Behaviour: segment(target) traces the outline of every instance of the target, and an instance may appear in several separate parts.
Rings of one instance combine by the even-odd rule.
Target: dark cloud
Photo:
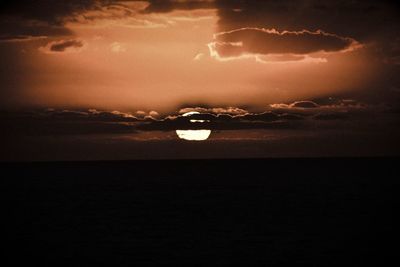
[[[297,108],[315,108],[319,107],[319,105],[312,101],[299,101],[295,102],[289,105],[292,107]]]
[[[171,114],[163,118],[155,118],[150,115],[138,117],[131,114],[117,111],[101,111],[93,109],[87,110],[56,110],[52,109],[26,112],[0,112],[0,122],[4,129],[1,134],[6,136],[15,135],[50,135],[83,134],[113,134],[154,131],[194,130],[199,129],[222,130],[267,129],[273,130],[278,129],[305,130],[315,129],[315,127],[321,127],[329,129],[335,129],[339,123],[366,121],[373,117],[382,120],[381,114],[386,114],[388,109],[365,106],[361,108],[348,99],[342,102],[348,104],[336,105],[319,105],[313,108],[305,108],[290,104],[286,104],[286,109],[282,106],[273,108],[265,112],[240,114],[214,113]],[[234,108],[215,108],[221,110],[237,110]],[[293,103],[311,103],[311,101],[299,101]],[[152,114],[157,114],[153,110]]]
[[[48,37],[46,36],[41,36],[23,35],[15,35],[17,36],[9,35],[4,35],[0,36],[0,42],[20,42],[31,41],[36,40],[45,39]]]
[[[15,135],[58,135],[81,134],[101,134],[106,133],[111,134],[128,133],[138,131],[173,131],[179,129],[202,129],[225,130],[256,129],[271,129],[294,128],[299,127],[293,119],[286,114],[280,115],[272,112],[254,113],[249,113],[245,115],[213,114],[209,113],[186,115],[172,115],[168,116],[163,119],[159,119],[149,116],[138,118],[130,114],[116,111],[111,112],[94,110],[58,110],[48,109],[50,110],[25,112],[0,112],[0,121],[4,129],[1,134],[6,136]],[[295,120],[302,119],[298,115]]]
[[[35,115],[42,118],[60,119],[74,121],[82,120],[87,121],[91,121],[114,122],[135,122],[140,120],[132,114],[115,111],[101,111],[94,109],[90,109],[86,111],[66,110],[57,110],[49,109],[42,112],[36,112]]]
[[[50,49],[52,51],[58,52],[62,52],[71,47],[76,48],[80,48],[84,46],[83,42],[78,40],[66,40],[64,41],[63,41],[51,44]]]
[[[301,54],[316,50],[338,51],[349,45],[349,37],[362,43],[375,43],[377,52],[385,63],[398,66],[400,55],[398,45],[393,45],[398,35],[400,27],[398,12],[399,7],[396,1],[385,0],[381,1],[365,0],[344,1],[292,0],[277,1],[269,0],[264,1],[252,0],[185,0],[149,0],[149,6],[143,11],[149,13],[170,12],[174,10],[187,10],[213,8],[218,9],[218,32],[225,32],[244,28],[275,29],[280,32],[288,31],[295,32],[306,30],[311,33],[315,33],[320,30],[333,36],[305,34],[299,38],[295,38],[297,43],[306,44],[292,47],[290,43],[279,47],[283,50],[294,51]],[[65,21],[71,21],[84,12],[90,10],[102,10],[103,7],[128,9],[124,7],[124,0],[73,0],[67,1],[45,0],[21,0],[19,1],[3,1],[0,5],[0,40],[32,40],[31,37],[46,36],[57,37],[74,35],[71,31],[64,26]],[[244,40],[246,47],[245,51],[259,51],[265,53],[273,53],[270,45],[257,46]],[[242,53],[243,49],[225,44],[216,48],[220,53],[235,54]],[[281,38],[271,38],[276,42],[287,42],[281,41],[295,37],[289,34]],[[237,37],[239,31],[229,37],[235,39],[243,39]],[[129,10],[125,15],[134,16]],[[299,57],[291,60],[300,60],[303,58]],[[245,33],[250,36],[254,33]]]
[[[247,54],[261,54],[265,55],[274,54],[295,54],[300,55],[323,51],[326,52],[332,52],[343,51],[351,48],[357,46],[357,42],[353,39],[341,37],[337,35],[318,31],[312,32],[307,30],[297,31],[283,31],[281,32],[274,30],[259,28],[240,28],[242,29],[219,33],[215,35],[216,42],[212,44],[211,49],[215,49],[219,56],[224,57],[235,57]]]
[[[98,9],[103,6],[118,2],[117,0],[71,0],[67,1],[47,0],[20,0],[18,1],[2,1],[0,5],[0,37],[4,40],[13,40],[17,38],[35,36],[47,36],[51,37],[66,36],[73,35],[72,31],[64,26],[66,19],[88,10]]]
[[[276,114],[272,112],[262,112],[264,113],[254,114],[248,114],[240,116],[235,117],[239,119],[242,121],[261,121],[266,122],[277,121],[279,118],[280,117]]]
[[[279,115],[283,118],[287,120],[300,118],[315,122],[320,121],[350,121],[348,120],[356,121],[370,119],[378,114],[384,114],[390,107],[382,103],[378,105],[374,104],[368,104],[351,99],[340,99],[332,97],[328,97],[326,98],[320,98],[313,101],[297,101],[292,103],[282,104],[274,104],[270,105],[271,111]]]
[[[287,129],[289,128],[294,129],[301,126],[300,120],[304,118],[299,115],[294,119],[295,115],[279,114],[267,111],[269,112],[255,113],[250,113],[238,115],[222,114],[213,114],[209,113],[185,115],[170,116],[162,120],[156,121],[154,120],[148,123],[138,125],[138,130],[161,130],[165,131],[172,130],[186,130],[190,129],[194,130],[199,129],[224,130],[258,129]]]
[[[240,1],[242,0],[219,0],[215,2],[220,15],[219,25],[220,31],[228,31],[246,27],[269,28],[274,28],[280,31],[288,30],[295,31],[307,30],[314,31],[320,30],[363,41],[376,34],[382,35],[391,34],[399,29],[398,5],[396,1],[355,0],[351,1],[342,0],[334,1],[302,0],[288,0],[280,1],[268,0],[264,1],[252,0]]]
[[[282,120],[286,120],[288,121],[295,120],[302,120],[306,118],[302,115],[298,114],[291,114],[285,113],[283,114],[282,114],[278,117]]]
[[[49,43],[45,46],[44,47],[40,47],[39,50],[45,53],[49,53],[70,52],[80,52],[81,50],[85,45],[85,44],[82,40],[68,39],[70,40],[66,40],[54,41]]]
[[[320,98],[313,101],[296,101],[292,103],[287,103],[271,104],[270,106],[276,113],[280,110],[286,112],[298,112],[304,114],[312,114],[316,112],[323,111],[339,111],[358,110],[362,110],[370,108],[368,104],[351,99],[339,99],[331,97],[324,98]]]
[[[7,16],[15,16],[24,19],[45,22],[52,25],[61,25],[63,22],[63,18],[72,14],[94,8],[100,5],[114,2],[116,1],[102,0],[70,0],[66,1],[48,0],[20,0],[18,1],[2,1],[0,8],[0,15]]]
[[[116,111],[100,111],[95,109],[83,110],[57,110],[52,108],[44,110],[37,110],[21,112],[12,112],[0,111],[0,118],[9,120],[14,119],[25,118],[57,120],[72,121],[92,121],[115,122],[135,122],[141,120],[134,116],[129,113],[125,113]]]
[[[144,12],[149,13],[163,13],[170,12],[174,10],[183,10],[204,9],[215,8],[215,2],[212,0],[188,0],[184,1],[170,0],[150,0],[149,2],[150,4],[145,10]]]
[[[319,120],[343,120],[349,118],[349,115],[346,113],[321,113],[323,114],[318,114],[313,117],[314,119]]]
[[[125,6],[123,2],[130,2],[125,0],[70,0],[66,1],[48,0],[21,0],[17,1],[2,1],[0,5],[0,39],[12,40],[19,36],[49,36],[53,37],[64,36],[69,36],[74,33],[64,26],[66,21],[79,21],[75,18],[86,11],[95,10],[101,11],[104,7],[108,7],[108,11],[116,10],[126,16],[133,16],[134,12]],[[151,0],[148,7],[143,12],[147,13],[160,12],[169,12],[176,9],[185,10],[204,8],[210,8],[215,5],[211,1],[191,0],[186,1],[156,0]],[[94,19],[91,17],[87,16],[80,18],[86,20]]]
[[[149,0],[150,5],[146,8],[145,12],[170,12],[174,10],[186,10],[210,8],[217,8],[219,17],[219,31],[228,31],[246,27],[267,28],[274,28],[280,31],[300,31],[305,29],[311,31],[320,30],[363,41],[372,36],[381,35],[393,37],[393,33],[398,31],[400,26],[398,14],[399,8],[396,1],[385,0],[381,1],[367,0],[363,1],[359,0],[349,1],[342,0],[336,1],[300,0],[289,0],[279,1],[267,0],[263,1],[255,0],[217,0],[213,1],[203,0],[188,0],[184,1],[170,0]],[[105,6],[116,5],[123,5],[124,0],[71,0],[67,1],[47,0],[21,0],[17,1],[2,1],[0,5],[0,15],[3,24],[13,18],[20,21],[28,21],[47,26],[62,26],[66,18],[90,10],[98,10]],[[3,34],[6,27],[1,27]],[[32,35],[21,33],[19,35]],[[12,33],[15,29],[9,29]]]
[[[202,113],[220,114],[239,115],[247,114],[249,112],[248,111],[242,108],[236,107],[207,107],[204,105],[201,106],[195,107],[186,108],[188,107],[182,108],[179,111],[180,115],[181,114],[194,111]]]
[[[280,32],[287,31],[298,32],[304,30],[315,32],[319,30],[342,37],[353,39],[364,45],[365,49],[359,53],[367,51],[373,57],[374,64],[381,65],[379,76],[376,80],[378,84],[368,84],[360,94],[375,94],[367,96],[368,100],[372,100],[385,98],[384,101],[392,101],[385,88],[400,85],[399,76],[393,73],[399,73],[400,52],[398,42],[398,37],[400,33],[400,6],[397,1],[391,0],[376,1],[372,0],[355,0],[349,1],[345,0],[331,1],[307,0],[284,0],[280,1],[268,0],[263,1],[255,0],[217,0],[215,3],[219,16],[217,32],[227,32],[245,28],[260,28],[275,29]],[[222,56],[223,51],[228,55],[243,53],[243,48],[224,45],[218,50]],[[250,44],[248,50],[258,50],[262,49]]]
[[[0,121],[4,129],[1,134],[2,136],[41,135],[65,135],[88,134],[104,134],[127,133],[134,132],[133,122],[138,121],[133,117],[125,117],[119,114],[115,114],[111,112],[106,112],[58,110],[49,110],[45,111],[19,112],[0,112]]]
[[[45,22],[32,21],[15,17],[7,17],[5,18],[0,16],[0,41],[28,41],[33,40],[39,38],[54,37],[65,36],[69,36],[73,34],[71,30],[61,25],[50,24]]]
[[[125,2],[131,2],[133,1],[119,0],[70,0],[66,1],[48,0],[21,0],[17,1],[2,1],[0,4],[0,40],[13,41],[26,37],[26,40],[33,40],[29,37],[43,36],[50,37],[63,37],[73,35],[73,32],[64,25],[67,21],[81,22],[104,18],[112,18],[116,19],[128,16],[134,16],[138,13],[127,6]],[[163,12],[169,12],[175,10],[187,10],[205,8],[210,8],[215,5],[212,1],[202,0],[172,1],[174,0],[149,0],[149,6],[142,12],[146,13]],[[101,11],[95,15],[81,15],[87,11],[94,11]]]

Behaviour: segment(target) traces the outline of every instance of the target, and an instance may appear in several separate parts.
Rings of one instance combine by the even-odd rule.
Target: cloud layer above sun
[[[103,134],[130,134],[142,132],[209,129],[210,130],[259,130],[266,129],[270,130],[311,131],[323,131],[340,127],[353,128],[366,134],[370,131],[370,117],[374,118],[374,125],[397,122],[396,117],[399,111],[392,106],[366,104],[350,99],[341,99],[329,98],[316,101],[298,101],[291,103],[278,103],[272,104],[263,111],[257,112],[252,112],[242,108],[234,107],[187,107],[170,114],[160,114],[156,111],[141,111],[127,112],[100,110],[95,109],[79,110],[53,109],[33,110],[22,112],[0,112],[0,116],[4,129],[1,136],[32,136]]]
[[[280,32],[274,29],[254,28],[242,28],[236,30],[218,33],[214,35],[215,42],[209,43],[210,53],[219,60],[226,60],[244,57],[253,55],[261,62],[264,55],[290,55],[293,57],[285,57],[290,60],[300,60],[305,58],[305,55],[320,53],[326,54],[329,53],[350,51],[362,47],[356,40],[324,32],[320,30],[313,32],[307,30],[297,31],[284,31]]]
[[[0,92],[0,104],[6,108],[33,107],[53,107],[69,109],[92,107],[103,110],[157,110],[161,112],[170,112],[184,106],[245,106],[261,111],[271,104],[292,102],[298,99],[311,99],[323,97],[349,95],[353,98],[371,101],[398,102],[400,49],[398,7],[394,1],[305,1],[177,0],[152,0],[146,1],[108,0],[34,1],[5,1],[0,12],[0,82],[3,88]]]

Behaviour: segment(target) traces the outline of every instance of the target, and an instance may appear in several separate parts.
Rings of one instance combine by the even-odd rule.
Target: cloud
[[[100,5],[112,1],[102,0],[74,0],[64,1],[42,0],[33,1],[27,0],[23,0],[19,1],[4,1],[1,8],[0,15],[17,16],[26,19],[39,21],[46,22],[50,24],[56,24],[60,25],[64,17],[79,12],[93,8]]]
[[[3,35],[5,36],[0,36],[0,42],[14,42],[18,43],[19,42],[26,42],[40,40],[46,39],[49,37],[45,36],[41,36],[23,35],[14,35],[16,36],[9,35],[11,36]]]
[[[173,19],[162,15],[155,15],[143,12],[149,4],[147,2],[139,1],[116,1],[101,5],[93,9],[86,10],[76,14],[73,14],[64,18],[64,24],[72,23],[76,27],[82,27],[101,28],[115,26],[133,29],[160,28],[164,28],[173,24]],[[180,18],[184,19],[185,17]]]
[[[335,1],[305,0],[260,1],[258,0],[217,0],[215,4],[218,11],[218,32],[226,32],[243,28],[261,28],[266,27],[280,31],[293,31],[297,32],[306,29],[312,32],[319,30],[329,33],[334,33],[339,36],[343,36],[351,38],[371,49],[376,51],[380,60],[384,60],[388,65],[397,66],[399,61],[398,53],[392,54],[392,43],[397,37],[400,30],[399,4],[396,1],[388,0],[381,1],[369,0]]]
[[[320,30],[314,31],[305,30],[299,31],[278,31],[274,29],[254,28],[243,28],[225,32],[221,32],[214,35],[215,42],[209,43],[210,55],[217,59],[229,59],[257,56],[260,61],[264,60],[259,56],[268,55],[279,55],[277,56],[290,55],[289,61],[303,60],[302,55],[307,55],[319,52],[329,53],[336,52],[343,52],[353,50],[361,46],[356,40],[325,32]]]
[[[259,121],[268,122],[275,121],[279,119],[279,115],[273,112],[262,112],[264,113],[253,114],[251,113],[243,115],[242,115],[235,117],[239,119],[242,121]]]
[[[198,53],[193,59],[194,61],[198,61],[202,59],[205,55],[202,53]]]
[[[13,36],[21,35],[42,36],[66,36],[74,34],[65,27],[65,22],[73,21],[81,23],[95,19],[111,19],[129,17],[139,18],[140,14],[153,14],[170,13],[176,11],[193,11],[209,9],[218,9],[218,27],[220,32],[224,32],[247,27],[261,28],[266,26],[280,30],[299,31],[306,29],[313,31],[320,29],[326,32],[336,33],[340,36],[347,36],[363,42],[373,35],[385,36],[386,40],[393,39],[399,29],[398,4],[394,1],[357,0],[351,1],[342,1],[294,0],[270,1],[248,0],[160,0],[138,1],[112,0],[73,0],[65,1],[43,0],[21,0],[17,1],[3,1],[0,10],[0,36],[4,35]],[[145,19],[140,22],[145,24]]]
[[[158,120],[156,119],[160,118],[160,114],[156,111],[152,110],[148,112],[141,110],[139,110],[135,112],[135,117],[139,119],[140,120],[144,120],[149,119]]]
[[[139,110],[140,111],[136,111],[136,115],[140,117],[145,117],[147,113],[145,111]]]
[[[160,114],[158,112],[154,111],[150,111],[149,114],[150,117],[156,118],[160,116]]]
[[[202,109],[203,113],[194,113],[187,115],[187,113],[173,116],[171,115],[159,120],[148,121],[148,123],[136,125],[138,130],[149,131],[171,131],[179,129],[184,130],[190,129],[194,130],[199,129],[224,130],[258,129],[281,129],[296,128],[300,126],[304,118],[300,115],[279,114],[269,111],[258,113],[254,113],[236,114],[236,115],[225,113],[204,113],[207,109]],[[200,108],[196,108],[197,112],[199,112]],[[189,109],[184,110],[189,112]],[[219,110],[217,108],[213,110]]]
[[[285,104],[281,103],[277,104],[273,104],[269,105],[273,108],[280,109],[288,109],[292,108],[307,109],[318,108],[319,106],[318,104],[313,101],[296,101],[290,104]]]
[[[291,104],[290,103],[290,107],[299,108],[316,108],[320,106],[316,103],[312,101],[297,101],[295,102]]]
[[[149,0],[150,5],[146,8],[144,12],[149,13],[164,13],[171,12],[175,10],[187,10],[202,9],[206,9],[215,8],[215,0]]]
[[[350,116],[346,113],[342,112],[338,113],[323,113],[315,115],[313,118],[317,120],[344,120],[348,118]]]
[[[91,134],[107,134],[130,133],[135,132],[134,124],[139,120],[130,114],[116,111],[99,111],[94,109],[86,110],[62,110],[48,109],[40,111],[0,113],[0,120],[7,129],[0,134],[5,135],[68,135]]]
[[[140,120],[131,114],[118,111],[102,111],[94,109],[82,110],[60,110],[48,109],[43,112],[36,112],[35,115],[36,117],[49,118],[60,118],[74,121],[79,120],[92,121],[115,122],[134,122]]]
[[[325,98],[321,98],[315,101],[297,101],[288,104],[284,103],[272,104],[270,106],[270,110],[275,113],[280,114],[298,115],[310,117],[314,119],[319,120],[347,119],[350,115],[354,115],[367,112],[375,109],[375,111],[383,109],[376,106],[370,105],[351,99],[338,99],[330,97]]]
[[[111,52],[116,53],[122,53],[127,51],[127,49],[126,45],[118,42],[115,42],[110,45]]]
[[[74,34],[71,30],[64,26],[65,18],[78,14],[87,10],[94,9],[99,6],[111,2],[107,0],[74,0],[64,1],[42,0],[33,1],[29,0],[22,0],[18,1],[3,1],[0,10],[0,36],[8,37],[11,41],[19,36],[40,36],[53,37],[70,36]]]
[[[267,1],[251,0],[218,0],[215,4],[219,11],[219,31],[229,31],[245,27],[251,27],[258,28],[266,26],[280,30],[299,31],[305,29],[309,29],[313,31],[320,29],[326,32],[332,32],[342,36],[348,36],[364,42],[372,34],[385,34],[395,31],[398,27],[392,25],[396,25],[399,19],[397,15],[398,9],[398,4],[394,1],[386,0],[382,1],[366,0],[340,1],[298,0]],[[235,10],[240,9],[240,12],[235,12]]]
[[[213,108],[209,107],[190,107],[186,108],[183,108],[179,110],[179,114],[184,114],[184,113],[196,111],[196,112],[205,113],[220,114],[239,115],[247,114],[248,112],[249,111],[236,107],[217,107]]]
[[[93,119],[105,121],[113,121],[113,122],[117,121],[122,122],[133,122],[138,121],[138,118],[129,113],[122,112],[118,111],[110,111],[112,112],[106,111],[99,111],[95,109],[89,109],[86,114],[89,119]]]
[[[204,129],[217,130],[274,129],[302,130],[311,129],[334,129],[340,125],[348,125],[348,122],[355,122],[369,121],[372,115],[376,120],[384,118],[378,114],[386,115],[387,109],[368,106],[360,109],[360,104],[349,100],[341,100],[342,104],[328,105],[319,105],[311,101],[298,101],[285,106],[281,105],[262,112],[248,112],[236,107],[224,108],[194,108],[189,110],[200,112],[187,115],[189,108],[180,110],[175,114],[170,114],[163,117],[156,111],[145,112],[139,111],[132,113],[117,111],[104,111],[95,109],[83,110],[60,110],[50,109],[39,111],[15,112],[0,112],[0,117],[3,127],[2,135],[52,135],[75,134],[115,134],[154,131],[167,131]],[[313,108],[304,108],[307,105],[316,104]],[[219,111],[222,113],[212,113]]]
[[[82,50],[86,45],[85,41],[73,39],[68,39],[70,40],[63,40],[50,42],[46,45],[39,48],[39,52],[40,51],[47,54],[59,53],[63,52],[68,53],[77,53],[82,51]]]
[[[143,1],[107,0],[73,0],[65,1],[43,0],[32,1],[30,0],[22,0],[18,1],[5,1],[1,4],[0,13],[0,40],[13,40],[18,39],[22,36],[29,36],[62,37],[73,36],[74,32],[69,29],[68,23],[76,23],[80,25],[87,25],[96,26],[91,22],[103,20],[104,24],[96,23],[104,26],[115,23],[118,20],[124,20],[121,24],[125,27],[134,28],[151,28],[164,27],[167,23],[165,19],[148,19],[149,14],[141,12],[150,4]]]
[[[3,42],[33,41],[50,37],[54,37],[69,36],[74,35],[72,31],[62,25],[55,24],[51,24],[47,22],[42,21],[32,20],[24,18],[8,16],[0,16],[0,40]]]
[[[64,41],[54,42],[50,44],[50,50],[56,52],[63,52],[70,49],[71,48],[75,48],[73,49],[74,51],[77,47],[79,51],[84,45],[83,42],[78,40],[68,40]]]

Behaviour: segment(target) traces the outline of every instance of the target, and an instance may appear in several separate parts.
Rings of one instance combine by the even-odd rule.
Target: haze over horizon
[[[106,1],[98,0],[76,1],[5,1],[0,16],[0,54],[2,58],[0,81],[2,85],[0,103],[3,108],[93,108],[109,110],[132,111],[132,109],[162,112],[174,112],[183,107],[194,107],[198,105],[213,107],[245,107],[262,110],[269,105],[341,95],[349,95],[369,101],[389,102],[393,101],[393,95],[398,96],[400,82],[398,77],[400,42],[398,35],[398,18],[394,1],[328,1],[225,1],[221,0],[155,1]]]
[[[80,158],[81,153],[67,151],[92,141],[96,151],[118,139],[122,146],[110,147],[115,153],[100,152],[100,157],[140,158],[146,148],[134,148],[122,153],[129,142],[159,140],[159,147],[152,150],[154,158],[165,152],[165,143],[181,141],[175,133],[193,140],[205,139],[202,157],[215,156],[213,142],[229,142],[232,149],[240,149],[237,153],[227,152],[219,156],[256,156],[293,155],[294,151],[300,156],[351,155],[393,155],[398,153],[397,136],[399,132],[400,88],[400,66],[399,9],[396,1],[348,1],[286,0],[282,1],[200,0],[77,0],[65,1],[43,0],[2,1],[0,12],[0,117],[3,128],[1,135],[5,148],[1,159],[40,158],[36,151],[43,147],[52,151],[44,158],[62,157]],[[307,149],[314,142],[333,147],[312,152]],[[183,145],[184,157],[191,156],[191,147]],[[54,151],[54,137],[63,149]],[[240,141],[250,140],[254,143],[243,145]],[[277,143],[286,148],[279,151]]]

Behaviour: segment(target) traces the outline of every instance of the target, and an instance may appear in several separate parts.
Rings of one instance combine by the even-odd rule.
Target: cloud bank
[[[317,127],[337,128],[337,122],[358,121],[368,120],[373,116],[387,113],[389,109],[382,109],[353,101],[341,100],[332,105],[318,104],[312,101],[299,101],[287,104],[276,104],[272,105],[262,112],[250,112],[244,109],[231,107],[223,108],[204,108],[198,107],[181,109],[174,114],[161,115],[155,111],[146,112],[140,111],[129,113],[117,111],[103,111],[94,109],[84,110],[58,110],[52,109],[23,112],[0,112],[0,121],[3,127],[2,135],[57,135],[80,134],[120,134],[151,131],[170,131],[190,129],[230,130],[263,129],[311,130]],[[184,114],[195,110],[200,113]],[[318,123],[324,123],[320,127]]]
[[[218,59],[230,59],[239,58],[251,55],[261,56],[268,55],[284,55],[301,56],[298,58],[290,58],[285,60],[299,60],[304,59],[303,55],[307,55],[319,52],[327,53],[351,51],[362,46],[357,41],[351,38],[343,37],[333,34],[324,32],[320,30],[314,31],[303,30],[301,31],[284,31],[280,32],[274,29],[254,28],[242,28],[236,30],[214,34],[215,41],[209,44],[210,55]]]

